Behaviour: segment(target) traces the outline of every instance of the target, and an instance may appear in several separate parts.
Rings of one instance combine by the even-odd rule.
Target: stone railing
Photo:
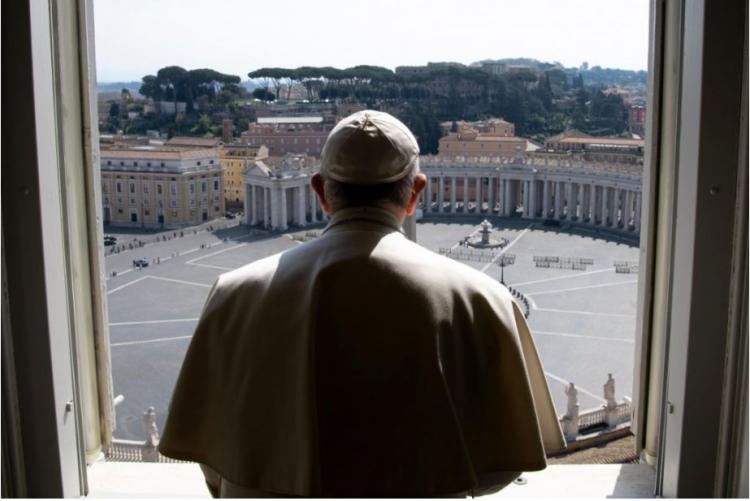
[[[630,399],[626,397],[619,403],[615,400],[614,393],[615,382],[610,373],[608,379],[604,386],[604,395],[605,403],[600,407],[579,412],[578,399],[578,392],[573,382],[569,384],[564,391],[568,399],[567,412],[558,419],[566,439],[570,443],[576,441],[582,432],[586,435],[597,432],[601,433],[611,431],[623,424],[632,420],[632,407]]]
[[[177,460],[161,455],[157,449],[159,441],[159,434],[156,423],[156,414],[153,407],[149,407],[144,414],[142,419],[143,429],[146,437],[144,441],[113,439],[110,447],[106,448],[104,452],[107,461],[120,462],[146,462],[169,463],[184,463],[184,461]],[[123,400],[121,396],[114,400],[116,405]]]

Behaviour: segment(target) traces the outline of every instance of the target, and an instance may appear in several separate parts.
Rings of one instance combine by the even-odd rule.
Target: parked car
[[[144,258],[133,260],[133,266],[138,268],[147,267],[149,266],[149,262],[147,258],[144,257]]]
[[[226,212],[225,215],[226,219],[233,219],[235,218],[235,214],[230,212]]]
[[[110,235],[104,235],[103,239],[104,241],[104,245],[107,246],[115,245],[117,241],[117,237]]]

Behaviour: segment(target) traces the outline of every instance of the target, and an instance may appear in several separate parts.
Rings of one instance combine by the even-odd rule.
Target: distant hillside
[[[612,68],[603,68],[599,66],[587,67],[585,69],[564,67],[561,63],[557,62],[550,63],[528,58],[504,58],[495,60],[487,59],[475,62],[471,66],[478,66],[486,62],[501,63],[509,65],[526,65],[541,71],[548,70],[555,68],[562,70],[571,78],[579,74],[582,75],[585,85],[607,86],[618,85],[634,85],[639,84],[646,85],[647,77],[647,71],[637,71]]]
[[[120,92],[124,88],[125,88],[131,91],[138,91],[141,86],[141,81],[131,81],[129,82],[97,82],[97,88],[98,92]]]

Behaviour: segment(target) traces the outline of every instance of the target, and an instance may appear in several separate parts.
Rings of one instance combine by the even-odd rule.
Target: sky
[[[94,0],[97,72],[99,82],[139,80],[165,66],[178,65],[187,69],[210,68],[246,79],[248,72],[263,67],[332,66],[342,68],[362,64],[378,65],[393,69],[400,65],[422,65],[430,61],[454,61],[468,64],[479,60],[512,57],[528,57],[576,68],[585,60],[591,66],[645,70],[647,65],[649,0],[270,0]]]

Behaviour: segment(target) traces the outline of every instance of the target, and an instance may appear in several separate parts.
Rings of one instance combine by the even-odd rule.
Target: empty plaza
[[[581,411],[603,404],[602,386],[610,372],[616,380],[618,400],[631,395],[635,333],[638,247],[590,232],[563,231],[515,218],[492,218],[493,238],[508,240],[506,246],[472,255],[463,251],[462,239],[479,231],[481,218],[427,219],[417,224],[418,243],[437,252],[451,249],[451,256],[481,271],[517,290],[539,351],[558,414],[566,412],[565,386],[572,381],[578,386]],[[141,416],[150,405],[155,408],[162,427],[174,383],[208,292],[219,274],[303,243],[303,238],[314,238],[323,227],[280,233],[269,233],[240,225],[222,230],[174,233],[172,238],[107,256],[108,294],[112,370],[115,394],[126,397],[118,406],[116,438],[143,439]],[[133,269],[132,260],[145,258],[151,265]],[[501,268],[501,263],[513,262]]]

